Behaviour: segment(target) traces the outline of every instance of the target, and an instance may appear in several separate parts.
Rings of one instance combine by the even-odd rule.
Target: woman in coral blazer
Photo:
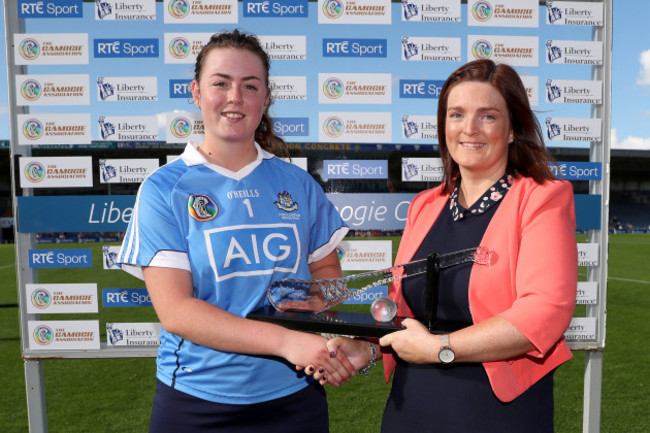
[[[511,67],[484,59],[463,65],[449,77],[442,88],[438,109],[438,134],[445,175],[440,186],[418,194],[412,202],[396,260],[397,264],[425,258],[435,252],[442,254],[482,246],[492,253],[488,264],[468,263],[443,269],[439,272],[437,318],[467,324],[448,334],[431,333],[423,324],[426,280],[422,275],[397,279],[390,287],[390,297],[396,301],[405,329],[383,336],[378,342],[338,338],[327,343],[332,352],[343,351],[358,369],[374,364],[376,352],[382,351],[387,381],[392,376],[392,386],[382,422],[382,432],[538,432],[553,432],[553,371],[572,356],[563,336],[574,312],[577,282],[577,252],[572,184],[554,178],[549,164],[555,163],[545,148],[542,131],[529,105],[527,94],[519,76]]]

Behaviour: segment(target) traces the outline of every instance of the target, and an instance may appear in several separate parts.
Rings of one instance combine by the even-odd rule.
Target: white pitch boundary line
[[[0,269],[8,268],[9,267],[14,267],[15,265],[15,263],[11,263],[11,264],[0,266]]]
[[[616,280],[621,281],[631,282],[645,284],[650,284],[650,281],[638,280],[624,278],[612,277],[608,277],[608,279]]]

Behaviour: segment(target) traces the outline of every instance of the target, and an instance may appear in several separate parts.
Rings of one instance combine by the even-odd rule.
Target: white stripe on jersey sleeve
[[[332,235],[327,243],[317,249],[309,255],[308,259],[308,263],[316,262],[324,258],[332,252],[343,238],[344,238],[350,229],[347,227],[341,227]]]
[[[191,271],[189,259],[186,253],[174,251],[158,251],[148,266],[180,269],[184,270]],[[139,279],[144,280],[141,266],[139,265],[123,263],[121,269]]]

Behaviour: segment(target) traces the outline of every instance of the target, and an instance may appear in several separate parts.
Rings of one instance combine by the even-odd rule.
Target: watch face
[[[447,364],[453,362],[455,358],[455,354],[451,349],[447,348],[443,348],[439,353],[439,358],[441,362]]]

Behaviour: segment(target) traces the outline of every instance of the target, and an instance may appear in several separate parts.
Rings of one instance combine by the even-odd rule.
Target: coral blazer
[[[498,315],[512,323],[534,346],[533,350],[514,359],[483,363],[495,395],[503,402],[512,401],[545,375],[573,356],[563,336],[572,318],[576,300],[578,266],[574,201],[572,186],[568,181],[546,181],[541,186],[530,178],[518,176],[496,211],[480,243],[494,252],[490,266],[473,264],[469,282],[469,304],[473,322],[477,323]],[[435,222],[449,197],[440,186],[417,194],[410,205],[405,228],[396,258],[396,263],[405,263],[410,261]],[[397,303],[399,316],[413,317],[402,295],[401,281],[397,280],[390,286],[390,295]],[[386,382],[388,382],[396,364],[393,353],[383,353]]]

